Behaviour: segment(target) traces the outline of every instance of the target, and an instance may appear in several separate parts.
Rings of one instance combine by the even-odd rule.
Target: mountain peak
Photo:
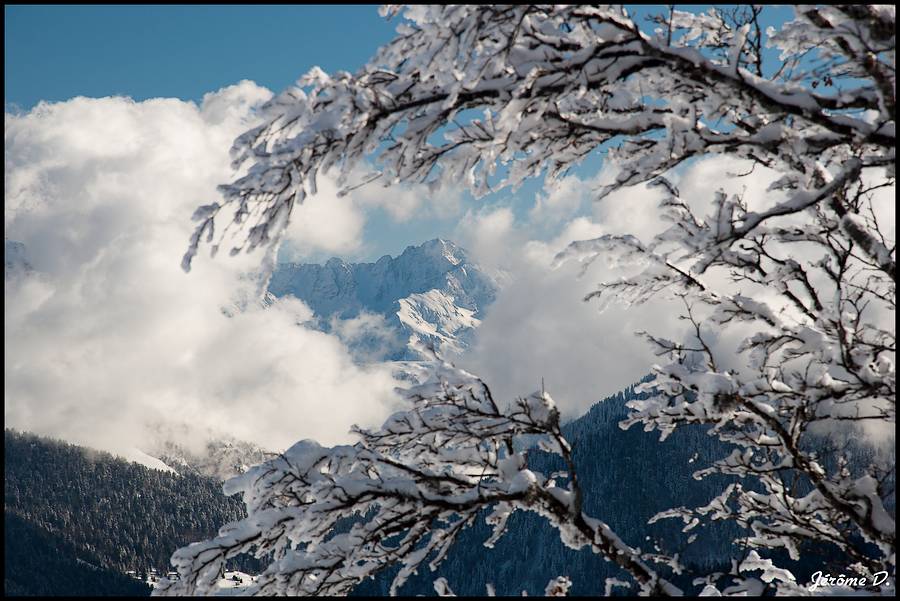
[[[447,248],[458,249],[459,248],[456,244],[451,241],[440,238],[436,238],[423,242],[420,247],[425,248],[438,247],[443,248]]]
[[[386,255],[374,263],[347,263],[334,257],[325,264],[281,264],[270,279],[269,291],[276,296],[292,295],[306,302],[314,312],[325,330],[332,318],[353,319],[364,313],[381,314],[396,339],[386,353],[392,358],[416,356],[405,343],[425,337],[436,344],[454,348],[465,347],[464,338],[478,325],[480,312],[494,299],[497,288],[496,282],[476,265],[469,262],[465,251],[451,241],[436,237],[417,246],[408,246],[397,258]]]
[[[344,260],[338,257],[332,257],[326,261],[325,266],[334,269],[343,268],[347,268],[350,266]]]
[[[467,261],[467,257],[465,251],[457,245],[451,241],[440,238],[436,238],[427,241],[417,246],[408,246],[398,258],[406,256],[408,257],[427,256],[434,259],[443,260],[455,266]]]

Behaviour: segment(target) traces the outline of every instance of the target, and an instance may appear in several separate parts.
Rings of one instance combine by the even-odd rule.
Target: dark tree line
[[[99,560],[47,531],[6,510],[4,517],[4,594],[8,596],[52,596],[61,595],[86,596],[110,596],[115,595],[148,596],[151,590],[149,586],[126,575],[109,569],[99,567]]]
[[[45,549],[50,542],[63,559],[43,565],[48,553],[22,551],[6,554],[7,582],[10,574],[39,573],[54,574],[57,583],[60,569],[69,574],[68,565],[85,562],[118,574],[133,570],[139,575],[154,569],[163,574],[170,569],[169,558],[174,550],[195,539],[213,535],[222,524],[245,516],[243,505],[237,498],[223,495],[220,481],[194,474],[178,475],[149,468],[117,458],[109,454],[29,434],[5,430],[5,502],[6,520],[5,543],[8,549],[19,544],[14,532],[28,532],[32,547]],[[75,589],[63,588],[55,594],[75,594]],[[116,590],[123,595],[132,590],[127,586]]]

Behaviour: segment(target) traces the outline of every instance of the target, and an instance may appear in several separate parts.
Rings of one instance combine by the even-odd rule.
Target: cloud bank
[[[576,215],[575,207],[589,198],[598,178],[583,180],[569,176],[559,190],[540,195],[526,218],[518,222],[509,208],[504,207],[468,213],[456,233],[464,246],[470,249],[475,260],[490,271],[503,273],[506,284],[495,301],[487,310],[470,352],[457,359],[462,366],[482,376],[498,397],[506,399],[532,392],[544,384],[567,419],[578,417],[593,404],[635,382],[648,373],[655,356],[633,333],[644,328],[675,334],[683,329],[660,301],[627,308],[613,304],[601,312],[597,304],[582,301],[611,272],[598,262],[583,277],[574,263],[552,269],[553,258],[572,241],[597,237],[605,233],[626,231],[618,213],[652,215],[659,192],[645,188],[636,188],[610,199],[613,203],[627,203],[628,211],[615,211],[610,215]],[[597,205],[595,212],[606,210]]]
[[[254,107],[272,97],[270,92],[248,80],[207,95],[199,105],[170,98],[135,102],[127,98],[76,99],[54,104],[40,104],[27,114],[5,115],[5,237],[25,243],[33,275],[5,282],[5,424],[111,450],[144,444],[148,422],[171,421],[224,432],[276,450],[308,436],[329,444],[346,440],[351,423],[372,424],[382,420],[393,408],[395,383],[385,366],[358,367],[340,339],[302,326],[312,315],[302,302],[286,298],[267,310],[223,311],[248,294],[246,274],[258,267],[261,255],[210,258],[202,252],[189,276],[178,267],[192,228],[192,210],[217,198],[215,186],[231,178],[228,151],[234,137],[254,124]],[[314,201],[301,210],[331,229],[299,232],[310,250],[342,251],[358,238],[361,217],[354,208]]]
[[[325,443],[345,442],[350,424],[376,424],[395,408],[394,382],[386,365],[361,366],[348,347],[370,323],[362,320],[333,325],[333,335],[303,326],[312,316],[306,305],[284,298],[266,310],[227,311],[235,301],[248,298],[251,282],[244,276],[258,268],[261,255],[210,258],[201,251],[189,276],[178,268],[192,227],[189,216],[197,206],[217,199],[216,185],[232,178],[227,152],[234,137],[254,124],[254,108],[272,96],[268,90],[246,81],[207,95],[199,105],[168,98],[134,102],[127,98],[73,99],[5,117],[5,236],[26,244],[32,276],[7,280],[5,288],[5,418],[8,425],[112,450],[143,444],[146,424],[169,421],[219,431],[277,450],[307,436]],[[485,379],[499,398],[507,399],[539,389],[542,379],[567,418],[577,417],[597,401],[640,379],[657,359],[633,332],[643,329],[673,339],[685,339],[688,329],[677,319],[681,307],[663,298],[630,308],[614,304],[604,310],[581,299],[601,282],[619,274],[599,261],[581,278],[575,265],[551,269],[552,258],[570,242],[611,233],[632,233],[647,241],[664,226],[656,214],[660,190],[640,186],[617,192],[598,204],[590,202],[596,188],[616,175],[607,167],[589,179],[571,176],[532,199],[513,199],[531,209],[517,213],[501,202],[467,209],[452,236],[485,268],[501,275],[505,285],[483,319],[472,348],[456,362]],[[317,253],[350,257],[368,251],[365,226],[373,211],[382,211],[394,223],[415,229],[473,206],[453,184],[436,193],[414,186],[385,189],[376,183],[339,198],[333,181],[322,177],[319,193],[297,209],[288,232],[289,257],[298,261]],[[688,202],[708,202],[710,180],[760,206],[778,200],[764,191],[775,174],[759,170],[751,177],[724,179],[723,172],[745,172],[745,166],[725,157],[699,161],[673,176]],[[892,189],[878,193],[887,223],[894,223]],[[737,331],[717,341],[733,350],[738,344]]]

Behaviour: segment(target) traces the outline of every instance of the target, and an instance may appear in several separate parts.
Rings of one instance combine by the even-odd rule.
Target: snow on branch
[[[754,534],[744,542],[754,548],[784,549],[797,561],[802,546],[813,541],[836,548],[864,573],[894,574],[895,522],[891,511],[895,455],[871,456],[864,441],[836,447],[836,440],[851,440],[870,429],[890,437],[896,420],[895,332],[891,324],[895,294],[894,274],[859,249],[858,236],[849,235],[836,212],[817,202],[832,195],[859,211],[867,235],[880,242],[886,239],[862,199],[867,188],[860,176],[860,162],[850,158],[833,176],[819,175],[819,187],[807,190],[793,185],[787,200],[755,213],[739,198],[716,193],[709,214],[698,217],[672,184],[663,186],[667,192],[658,209],[671,226],[646,243],[626,234],[572,243],[556,260],[577,260],[586,265],[600,258],[642,268],[630,277],[602,284],[588,299],[600,297],[621,302],[642,302],[663,292],[682,301],[689,334],[683,342],[642,333],[663,361],[653,367],[656,379],[642,386],[652,397],[627,403],[632,413],[620,424],[624,428],[639,424],[666,437],[678,427],[705,423],[720,440],[738,447],[730,455],[695,474],[698,479],[713,474],[737,476],[754,484],[731,484],[705,507],[673,509],[653,519],[680,518],[692,528],[700,519],[733,520]],[[800,590],[790,577],[762,583],[785,593]],[[730,331],[742,336],[736,352],[715,342]],[[780,187],[791,178],[787,176],[776,182]]]
[[[516,510],[536,511],[559,529],[563,542],[574,549],[590,546],[631,573],[646,593],[673,594],[680,592],[643,562],[640,552],[621,541],[605,524],[581,513],[580,491],[574,477],[565,483],[529,469],[526,450],[536,447],[563,457],[574,474],[569,445],[559,429],[559,415],[549,395],[540,392],[515,400],[506,411],[499,408],[482,380],[446,364],[428,382],[405,391],[411,407],[390,417],[379,430],[354,429],[361,440],[355,445],[325,448],[310,440],[301,441],[280,455],[225,483],[226,494],[242,493],[249,517],[223,527],[216,538],[180,549],[171,558],[180,578],[162,584],[158,591],[168,595],[212,593],[227,560],[248,552],[269,562],[247,595],[336,595],[349,593],[359,582],[394,564],[401,566],[390,587],[395,594],[407,579],[424,565],[435,571],[462,530],[473,523],[483,509],[491,509],[487,519],[495,531],[485,544],[491,545],[504,533],[509,515]],[[572,582],[562,577],[547,585],[552,594],[564,594]],[[452,594],[447,582],[435,583],[442,594]]]
[[[622,166],[618,180],[602,192],[650,180],[693,156],[723,153],[748,158],[774,168],[799,166],[811,178],[805,157],[851,153],[862,167],[893,164],[894,146],[893,36],[884,36],[889,16],[884,11],[846,7],[804,9],[780,32],[770,32],[768,43],[780,46],[793,66],[765,79],[762,74],[763,37],[756,9],[739,23],[713,8],[707,15],[674,11],[667,33],[645,34],[620,6],[439,6],[387,8],[386,16],[403,15],[396,37],[355,74],[339,72],[331,76],[315,68],[263,108],[264,123],[237,138],[233,149],[234,165],[245,169],[244,175],[220,188],[224,199],[195,216],[200,222],[182,264],[187,271],[204,235],[213,241],[212,221],[221,213],[245,235],[232,252],[277,243],[295,206],[315,192],[317,175],[336,169],[343,182],[364,158],[374,159],[385,187],[401,182],[463,182],[478,196],[543,173],[554,179],[602,145],[613,141],[608,157]],[[855,84],[827,90],[818,84],[827,65],[839,69],[829,80],[845,78]]]
[[[797,583],[764,552],[783,548],[794,559],[807,542],[839,550],[860,573],[894,575],[894,453],[876,454],[866,443],[893,439],[896,418],[895,255],[894,207],[883,196],[895,187],[895,10],[873,5],[797,6],[794,19],[777,28],[763,28],[759,6],[712,8],[701,14],[672,9],[651,19],[655,31],[643,31],[621,6],[505,5],[388,7],[382,15],[401,17],[396,37],[355,74],[314,69],[264,107],[262,124],[237,138],[232,151],[239,177],[221,187],[222,201],[201,207],[183,264],[186,271],[202,243],[216,251],[229,229],[238,240],[231,253],[276,245],[296,206],[316,191],[316,177],[330,170],[347,190],[355,167],[371,159],[383,186],[407,182],[464,185],[478,197],[542,174],[551,182],[599,148],[618,169],[616,180],[598,194],[647,181],[665,192],[658,209],[667,229],[648,241],[621,231],[574,244],[557,258],[589,265],[600,257],[639,271],[601,286],[586,298],[640,303],[665,295],[677,303],[687,330],[683,341],[641,332],[658,357],[648,399],[632,401],[623,428],[638,424],[665,437],[678,428],[701,424],[739,450],[696,472],[698,478],[715,473],[741,477],[703,507],[673,509],[662,518],[733,520],[749,529],[751,553],[732,567],[733,592],[797,592]],[[393,590],[425,561],[436,567],[459,531],[489,505],[497,539],[513,509],[537,511],[559,528],[563,541],[576,549],[588,545],[625,568],[649,592],[677,592],[604,524],[582,514],[576,473],[564,487],[528,468],[523,449],[534,441],[571,461],[549,396],[532,395],[501,411],[478,378],[448,368],[427,386],[409,392],[413,408],[392,417],[379,431],[357,430],[357,445],[325,449],[307,440],[229,485],[248,503],[249,518],[224,528],[216,539],[180,550],[174,558],[182,577],[167,592],[206,592],[228,558],[247,551],[272,560],[254,592],[342,593],[388,564],[401,565]],[[718,191],[686,199],[671,182],[673,168],[708,155],[725,155],[777,176],[763,200]],[[705,592],[720,592],[710,575]],[[772,65],[766,47],[781,51]]]

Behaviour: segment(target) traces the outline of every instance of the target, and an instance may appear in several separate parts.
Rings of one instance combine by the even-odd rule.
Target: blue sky
[[[278,92],[315,64],[330,72],[338,69],[355,70],[392,36],[396,22],[380,18],[375,5],[335,6],[225,6],[5,6],[5,104],[28,110],[41,100],[58,101],[81,95],[95,97],[124,94],[138,100],[154,97],[174,97],[197,100],[205,93],[247,78]],[[787,6],[769,10],[771,22],[784,19],[791,12]],[[632,11],[639,15],[660,10],[660,7],[637,7]]]
[[[374,6],[9,6],[5,8],[5,102],[28,110],[40,100],[57,101],[80,95],[91,96],[126,95],[138,100],[159,96],[199,100],[203,94],[247,78],[278,92],[315,64],[328,71],[340,69],[354,70],[366,61],[377,47],[392,38],[394,24],[379,17]]]

